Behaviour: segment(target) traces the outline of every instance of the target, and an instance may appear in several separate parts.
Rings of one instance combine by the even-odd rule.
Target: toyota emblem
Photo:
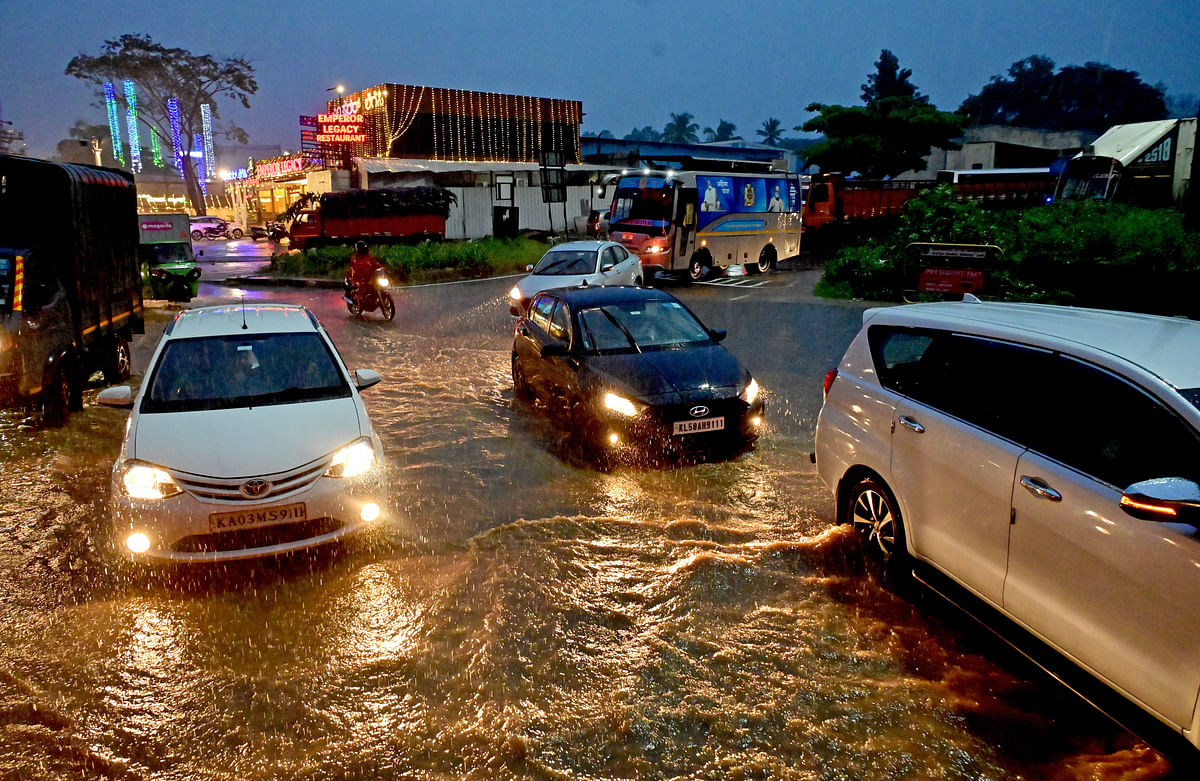
[[[710,410],[707,406],[701,405],[693,406],[689,411],[690,415],[695,418],[701,418],[709,415]]]
[[[240,490],[243,495],[248,498],[259,498],[265,495],[270,490],[271,485],[268,481],[261,479],[252,479],[242,484]]]

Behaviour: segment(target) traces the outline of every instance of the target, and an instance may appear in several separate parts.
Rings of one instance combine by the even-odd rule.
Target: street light
[[[345,90],[344,85],[339,84],[329,88],[325,91],[336,91],[339,95],[343,94]]]

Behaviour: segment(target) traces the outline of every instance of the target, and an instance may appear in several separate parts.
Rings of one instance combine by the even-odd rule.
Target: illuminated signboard
[[[258,177],[275,178],[301,172],[306,166],[308,162],[305,158],[287,158],[268,162],[260,161],[256,163],[255,170]]]
[[[365,118],[363,114],[321,114],[317,116],[318,124],[318,131],[315,140],[320,143],[364,143],[367,137],[363,129]]]

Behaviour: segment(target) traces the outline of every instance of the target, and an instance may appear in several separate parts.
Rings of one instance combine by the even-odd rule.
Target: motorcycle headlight
[[[354,477],[364,473],[372,467],[375,457],[374,449],[370,440],[365,438],[356,441],[336,452],[326,473],[330,477]]]
[[[606,392],[603,401],[604,407],[609,410],[614,411],[626,417],[632,417],[637,415],[640,410],[640,405],[635,402],[617,394],[610,392]]]
[[[125,492],[129,497],[137,499],[161,499],[170,497],[183,492],[167,472],[153,465],[132,461],[126,464],[122,478],[122,482]]]
[[[751,405],[754,403],[758,396],[760,388],[756,381],[752,377],[748,384],[739,395],[739,398]]]
[[[389,279],[385,276],[381,275],[376,280],[379,287],[384,288],[388,287],[390,283]]]

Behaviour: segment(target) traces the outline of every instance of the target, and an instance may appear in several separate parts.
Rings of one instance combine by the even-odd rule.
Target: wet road
[[[904,601],[879,584],[855,536],[832,524],[832,503],[808,459],[823,377],[858,326],[862,305],[812,301],[804,274],[777,274],[766,287],[698,286],[679,292],[711,327],[729,329],[728,347],[742,357],[766,389],[769,427],[756,450],[731,460],[679,468],[594,471],[574,455],[570,438],[513,401],[509,370],[511,324],[504,302],[508,279],[399,290],[395,322],[348,317],[335,290],[235,289],[202,282],[200,304],[241,297],[306,303],[325,322],[351,368],[377,368],[385,381],[363,394],[387,450],[394,503],[384,531],[339,549],[232,567],[147,572],[119,564],[108,549],[105,500],[126,414],[91,404],[60,431],[37,430],[16,412],[0,418],[5,455],[0,467],[0,778],[65,777],[184,779],[466,778],[1139,779],[1167,777],[1166,762],[932,601]],[[155,333],[135,345],[135,372],[144,371]],[[147,331],[161,330],[170,309],[152,311]]]

